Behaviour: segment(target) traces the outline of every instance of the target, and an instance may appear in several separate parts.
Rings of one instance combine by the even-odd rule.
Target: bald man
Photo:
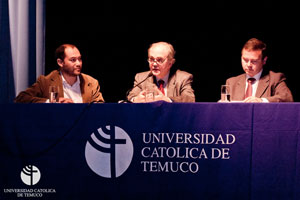
[[[179,70],[172,70],[172,67],[175,62],[175,53],[174,49],[172,45],[166,42],[160,42],[156,43],[153,43],[148,50],[148,61],[150,70],[148,71],[136,74],[133,88],[130,92],[127,97],[128,100],[135,103],[148,102],[146,99],[146,89],[150,87],[154,88],[155,92],[155,96],[153,101],[160,101],[160,100],[168,102],[195,102],[194,90],[192,89],[193,75],[187,72]]]

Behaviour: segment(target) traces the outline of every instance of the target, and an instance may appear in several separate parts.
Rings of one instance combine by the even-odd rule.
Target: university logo
[[[85,156],[87,163],[91,170],[100,176],[107,178],[115,178],[120,176],[126,171],[130,164],[132,160],[133,154],[133,144],[130,138],[126,132],[122,129],[116,126],[105,126],[107,127],[100,128],[92,133],[86,144],[85,151]]]
[[[22,169],[21,174],[21,178],[23,182],[27,185],[31,185],[30,186],[34,185],[38,183],[41,177],[41,174],[38,168],[32,165],[27,165],[29,166],[26,166]]]

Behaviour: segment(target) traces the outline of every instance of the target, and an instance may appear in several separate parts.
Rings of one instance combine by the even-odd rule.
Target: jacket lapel
[[[174,94],[176,88],[175,87],[176,77],[176,73],[172,74],[170,74],[169,77],[168,82],[166,88],[167,86],[167,95],[168,97],[172,97],[176,96]]]
[[[237,95],[232,97],[233,99],[231,100],[244,100],[245,96],[246,79],[246,74],[244,74],[244,75],[240,77],[241,78],[237,80],[237,87],[234,89],[236,89],[235,93]]]
[[[51,82],[49,86],[51,85],[52,86],[57,86],[58,88],[58,97],[64,97],[63,88],[62,82],[62,78],[60,74],[59,70],[56,70],[51,78],[50,77]],[[49,88],[48,89],[49,91]]]
[[[269,78],[270,80],[269,74],[266,74],[260,78],[257,89],[255,96],[261,98],[268,87],[269,85]]]
[[[91,83],[90,82],[86,83],[85,83],[86,81],[80,73],[79,77],[80,79],[80,86],[82,98],[82,102],[85,103],[89,102],[91,99],[89,98],[93,95],[88,93],[92,92],[90,88],[91,87]]]
[[[146,89],[147,86],[152,85],[153,85],[153,84],[157,86],[156,81],[156,80],[155,76],[152,76],[148,78],[147,79],[143,84],[143,87],[141,88]]]

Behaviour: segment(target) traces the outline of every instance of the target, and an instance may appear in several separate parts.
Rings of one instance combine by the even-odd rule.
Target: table
[[[39,199],[189,199],[300,199],[300,160],[299,137],[300,103],[263,103],[259,104],[227,103],[176,103],[156,102],[143,104],[117,104],[113,103],[97,104],[1,104],[0,137],[0,199],[19,199],[31,197]]]

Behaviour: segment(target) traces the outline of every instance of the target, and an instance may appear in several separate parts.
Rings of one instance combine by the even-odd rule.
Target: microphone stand
[[[140,82],[134,86],[126,92],[126,99],[124,100],[119,101],[118,103],[132,103],[127,97],[130,92],[135,88],[144,82],[150,77],[154,75],[152,73],[150,70],[150,72],[145,79]]]

